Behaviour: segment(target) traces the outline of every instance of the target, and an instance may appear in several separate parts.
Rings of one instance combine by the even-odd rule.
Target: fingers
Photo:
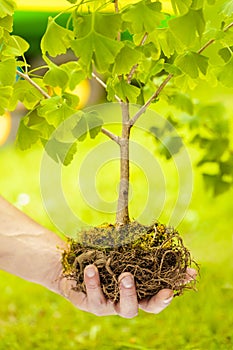
[[[130,273],[124,272],[126,273],[121,274],[119,278],[120,297],[120,301],[119,302],[116,306],[117,313],[122,317],[127,318],[132,318],[138,315],[138,304],[136,290],[133,277]]]
[[[94,265],[90,265],[85,268],[84,273],[84,280],[86,288],[87,300],[88,308],[90,312],[98,316],[103,316],[109,314],[110,314],[110,304],[108,304],[104,296],[100,285],[100,281],[97,267]],[[115,313],[113,306],[111,312],[111,313]]]
[[[139,307],[143,310],[149,313],[152,313],[157,314],[164,310],[171,302],[173,298],[173,291],[169,289],[164,289],[160,291],[159,292],[148,300],[144,300],[139,302]]]
[[[198,274],[198,273],[195,269],[191,268],[187,268],[186,272],[185,283],[188,283],[196,279],[196,278]]]

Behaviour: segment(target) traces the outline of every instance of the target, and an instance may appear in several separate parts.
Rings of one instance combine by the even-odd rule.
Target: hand
[[[98,271],[95,265],[90,265],[85,268],[84,275],[84,279],[87,294],[81,292],[77,292],[72,289],[73,281],[63,278],[60,283],[60,293],[64,296],[79,309],[92,313],[99,316],[114,315],[118,315],[125,318],[132,318],[137,316],[139,308],[147,312],[157,314],[167,307],[171,303],[173,296],[173,291],[169,289],[164,289],[148,300],[143,300],[138,303],[133,277],[131,274],[126,272],[120,275],[119,279],[120,295],[120,300],[117,304],[105,299],[101,288]],[[186,278],[184,282],[188,283],[196,277],[196,270],[188,268],[186,274]]]

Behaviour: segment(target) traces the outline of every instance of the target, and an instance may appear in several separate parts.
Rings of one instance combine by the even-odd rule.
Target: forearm
[[[59,292],[59,283],[58,279],[61,274],[62,270],[60,258],[61,258],[61,252],[59,248],[63,249],[65,246],[65,242],[55,234],[38,224],[6,201],[0,196],[0,269],[4,270],[27,280],[43,285],[56,292]]]

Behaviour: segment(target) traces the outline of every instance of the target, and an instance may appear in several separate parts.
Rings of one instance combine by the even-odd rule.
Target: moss
[[[68,250],[63,252],[62,260],[65,277],[75,280],[76,282],[75,290],[85,292],[85,286],[83,277],[84,267],[90,264],[95,264],[99,271],[100,279],[103,292],[106,297],[115,302],[119,300],[119,294],[118,277],[123,272],[129,272],[133,274],[135,281],[137,292],[138,300],[152,296],[165,287],[173,290],[175,295],[180,295],[185,288],[194,288],[194,282],[185,285],[186,269],[192,265],[192,261],[190,253],[184,245],[178,231],[157,222],[149,226],[142,225],[135,221],[130,223],[121,227],[107,224],[81,232],[77,241],[70,240]]]

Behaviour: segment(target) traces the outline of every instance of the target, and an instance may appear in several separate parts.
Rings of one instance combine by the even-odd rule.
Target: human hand
[[[95,265],[88,265],[84,271],[84,280],[86,287],[86,293],[74,291],[72,288],[74,281],[63,278],[60,282],[60,293],[64,296],[79,309],[92,313],[99,316],[114,315],[118,315],[125,318],[132,318],[137,316],[139,308],[147,312],[157,314],[167,307],[171,302],[173,298],[173,291],[169,289],[164,289],[149,299],[140,301],[138,302],[133,276],[129,273],[126,272],[121,274],[119,278],[120,296],[120,300],[118,303],[114,303],[106,299],[101,289],[98,271]],[[188,268],[186,274],[185,280],[181,282],[187,283],[195,279],[197,273],[194,269]]]

